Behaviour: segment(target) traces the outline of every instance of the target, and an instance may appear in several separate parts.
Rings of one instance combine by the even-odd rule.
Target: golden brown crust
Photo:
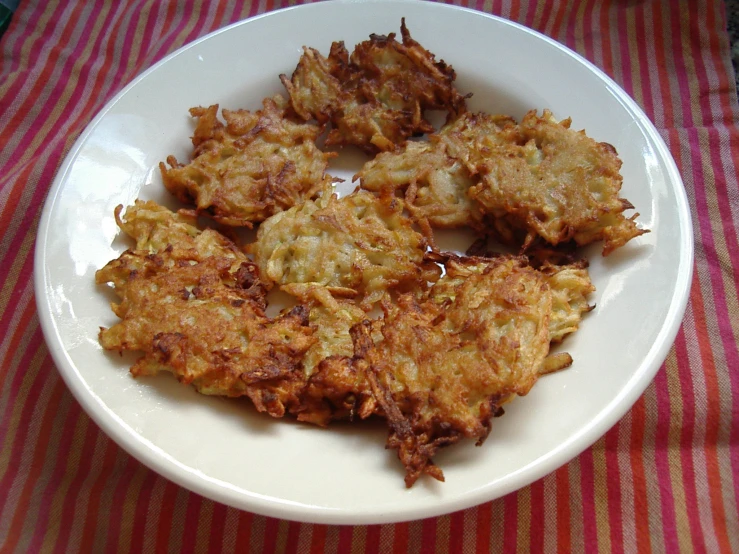
[[[386,190],[397,192],[403,192],[407,206],[413,217],[419,220],[427,220],[432,227],[445,228],[457,228],[465,225],[482,231],[482,211],[475,201],[468,196],[468,190],[475,183],[465,165],[451,156],[446,151],[446,145],[438,141],[426,142],[417,142],[409,141],[401,148],[393,152],[382,153],[366,163],[353,179],[359,179],[362,188],[375,192]]]
[[[424,263],[424,254],[427,244],[424,238],[412,228],[412,222],[403,215],[403,204],[401,200],[387,196],[379,198],[366,191],[357,191],[341,198],[325,193],[320,199],[275,215],[260,225],[256,243],[248,246],[264,277],[279,285],[300,284],[313,284],[328,287],[335,293],[359,297],[365,305],[378,301],[387,290],[412,282],[431,279],[438,270],[434,265]]]
[[[519,230],[524,234],[524,248],[533,243],[537,237],[552,245],[575,241],[579,246],[603,240],[603,256],[647,231],[637,228],[635,221],[638,213],[626,219],[623,212],[634,207],[626,200],[619,197],[622,181],[619,171],[621,163],[612,145],[596,142],[581,132],[571,131],[569,118],[558,123],[548,109],[539,117],[535,111],[528,112],[519,126],[506,118],[494,122],[495,116],[466,114],[440,133],[441,140],[447,143],[450,153],[465,163],[470,171],[480,181],[469,189],[469,194],[492,217],[495,235],[516,243]]]
[[[451,118],[464,111],[465,99],[452,87],[455,76],[453,69],[424,49],[412,39],[403,20],[401,25],[402,43],[396,41],[394,32],[387,36],[371,35],[369,40],[358,44],[350,56],[342,42],[334,43],[327,58],[312,48],[306,48],[290,80],[283,74],[281,79],[289,95],[294,110],[306,120],[315,118],[321,125],[329,122],[333,125],[325,144],[340,146],[352,144],[371,154],[391,150],[411,136],[432,132],[434,127],[423,117],[426,110],[445,110]]]
[[[244,110],[223,110],[225,125],[218,119],[218,105],[190,109],[191,116],[199,118],[192,141],[195,148],[190,163],[180,164],[173,155],[167,158],[168,166],[161,162],[160,169],[165,187],[180,200],[188,204],[195,204],[198,212],[207,214],[217,221],[226,225],[251,227],[253,223],[261,221],[272,215],[316,196],[332,179],[325,173],[330,155],[322,152],[314,145],[320,131],[316,126],[293,121],[288,117],[286,101],[279,97],[264,99],[263,109],[255,112]]]
[[[298,394],[304,385],[302,357],[315,341],[306,310],[300,307],[273,320],[264,314],[266,289],[259,279],[257,268],[229,241],[211,229],[202,233],[180,220],[181,216],[150,203],[137,202],[121,221],[123,229],[137,239],[138,249],[125,252],[96,273],[97,284],[111,283],[121,300],[111,306],[121,321],[110,328],[100,330],[100,342],[105,349],[119,351],[139,351],[143,353],[131,369],[133,375],[150,375],[163,370],[171,372],[183,383],[192,384],[200,393],[227,396],[248,396],[259,410],[280,418],[288,407],[298,404]]]

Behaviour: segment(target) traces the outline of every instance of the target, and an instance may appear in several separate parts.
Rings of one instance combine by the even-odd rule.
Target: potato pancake
[[[551,340],[563,337],[564,324],[554,324],[553,306],[555,294],[546,275],[528,266],[525,258],[501,256],[493,259],[451,259],[446,266],[446,273],[430,290],[429,299],[420,301],[410,294],[401,296],[397,303],[383,302],[385,314],[381,341],[373,340],[368,323],[355,326],[355,367],[369,379],[375,399],[390,428],[388,447],[396,449],[406,469],[406,485],[410,487],[423,472],[443,481],[443,472],[431,462],[437,449],[470,437],[481,444],[489,433],[492,418],[501,412],[501,405],[516,395],[526,395],[540,375],[572,363],[569,355],[558,354],[548,359]],[[579,274],[580,282],[560,278],[555,284],[568,292],[559,294],[558,299],[566,304],[568,328],[576,327],[580,316],[589,309],[584,298],[592,289],[586,275]]]
[[[116,218],[124,231],[137,241],[137,248],[125,252],[96,273],[96,283],[110,283],[121,301],[110,305],[121,321],[107,329],[101,329],[99,337],[104,349],[116,351],[139,351],[143,353],[130,370],[134,376],[155,374],[160,371],[171,371],[182,383],[192,384],[202,394],[250,397],[258,410],[280,418],[290,406],[298,405],[298,394],[306,382],[301,365],[304,354],[315,343],[306,308],[299,307],[275,319],[265,316],[265,288],[259,279],[257,267],[226,238],[211,229],[201,232],[193,224],[193,213],[172,213],[154,202],[138,202],[120,219],[121,205],[116,211]]]
[[[426,220],[431,226],[441,228],[455,228],[466,226],[482,230],[482,211],[475,200],[471,199],[468,194],[469,188],[475,184],[466,166],[460,161],[447,154],[445,144],[433,138],[431,142],[408,142],[401,148],[393,152],[381,153],[364,165],[353,179],[359,179],[362,188],[375,192],[387,189],[394,192],[399,191],[404,193],[407,207],[415,219]]]
[[[434,56],[411,38],[403,20],[401,24],[402,43],[396,41],[394,32],[386,36],[372,34],[370,39],[357,45],[350,56],[342,41],[333,43],[328,58],[313,48],[306,48],[291,78],[281,74],[281,79],[289,95],[294,110],[306,120],[315,119],[321,124],[331,123],[332,127],[325,143],[329,146],[354,145],[371,154],[391,150],[411,136],[433,132],[433,126],[423,117],[426,110],[445,110],[451,119],[465,110],[465,98],[454,89],[453,82],[456,77],[453,69],[442,61],[436,61]]]
[[[474,116],[466,115],[440,133],[453,156],[465,162],[471,174],[478,177],[478,183],[469,189],[469,193],[494,219],[495,230],[500,237],[513,241],[517,234],[524,234],[523,246],[531,245],[537,237],[553,245],[574,241],[580,246],[603,240],[603,255],[607,255],[633,238],[648,231],[637,228],[635,220],[637,213],[627,219],[622,212],[634,207],[626,200],[618,196],[623,182],[620,173],[621,161],[612,145],[588,138],[584,132],[570,130],[571,120],[557,121],[549,110],[545,110],[540,118],[535,111],[528,112],[519,125],[491,123],[492,116],[481,114]]]
[[[403,213],[403,201],[388,195],[378,197],[369,192],[360,190],[341,198],[324,191],[322,197],[273,216],[260,225],[255,243],[249,246],[263,277],[282,286],[295,283],[322,285],[330,288],[333,293],[345,296],[360,297],[364,305],[372,304],[380,299],[388,289],[411,284],[417,281],[435,280],[439,268],[423,261],[427,243],[423,236],[414,230],[411,222]]]
[[[313,197],[333,179],[325,173],[331,154],[320,152],[315,143],[320,131],[316,126],[294,121],[287,116],[288,106],[285,98],[278,97],[264,99],[263,109],[255,112],[244,110],[223,110],[225,125],[218,118],[218,105],[194,108],[189,111],[198,121],[192,141],[195,148],[191,162],[181,165],[174,156],[167,157],[168,166],[160,162],[160,169],[165,187],[185,204],[195,204],[197,210],[226,225],[251,227],[255,223]]]

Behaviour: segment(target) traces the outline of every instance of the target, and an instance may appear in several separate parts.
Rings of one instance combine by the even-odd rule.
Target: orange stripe
[[[637,547],[640,552],[649,553],[651,549],[649,522],[649,499],[646,486],[646,478],[643,461],[644,449],[643,441],[645,426],[645,403],[643,395],[637,401],[630,411],[631,419],[631,434],[630,457],[632,473],[634,496],[634,513]]]

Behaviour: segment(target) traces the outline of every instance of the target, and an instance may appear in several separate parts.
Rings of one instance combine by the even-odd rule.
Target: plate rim
[[[666,176],[674,189],[681,234],[677,279],[665,321],[647,355],[619,394],[598,412],[599,416],[547,456],[546,469],[539,460],[522,468],[491,493],[489,484],[456,496],[442,503],[400,512],[391,510],[384,513],[348,513],[342,510],[286,502],[256,494],[250,496],[247,491],[229,489],[228,483],[200,474],[195,480],[187,477],[195,472],[140,436],[102,402],[86,382],[62,345],[59,330],[47,296],[48,269],[44,263],[50,219],[69,173],[81,149],[106,115],[131,89],[160,67],[184,52],[217,35],[264,18],[277,17],[288,11],[314,9],[323,2],[288,7],[264,13],[226,25],[178,48],[139,74],[109,100],[88,124],[69,150],[57,172],[44,202],[35,239],[33,277],[37,310],[44,339],[57,369],[65,383],[88,416],[121,448],[147,467],[186,489],[216,501],[261,515],[309,523],[359,525],[408,521],[437,516],[474,506],[506,495],[538,480],[578,456],[600,438],[629,411],[654,378],[672,347],[683,321],[693,277],[694,241],[692,218],[683,180],[668,147],[652,122],[637,103],[612,79],[599,68],[575,51],[540,32],[502,17],[465,7],[427,2],[424,8],[467,12],[513,27],[549,44],[583,65],[600,79],[634,117],[640,129],[653,143],[664,166]],[[342,4],[422,4],[416,0],[333,0]]]

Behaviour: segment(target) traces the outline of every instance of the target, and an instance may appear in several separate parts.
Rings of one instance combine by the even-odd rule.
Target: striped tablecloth
[[[183,44],[234,21],[287,5],[275,0],[232,2],[141,0],[125,1],[23,0],[0,44],[0,491],[0,549],[4,552],[70,551],[323,552],[460,552],[487,551],[550,552],[739,552],[739,112],[727,38],[725,8],[721,0],[666,2],[659,0],[578,0],[570,2],[469,1],[464,5],[508,18],[543,32],[579,52],[616,80],[643,108],[661,133],[681,170],[691,205],[696,242],[695,272],[688,308],[675,344],[653,383],[621,422],[574,461],[524,489],[487,504],[442,517],[393,525],[345,527],[302,524],[263,517],[221,505],[180,488],[143,466],[108,439],[81,409],[62,381],[45,346],[35,308],[32,282],[34,237],[43,202],[60,162],[93,116],[135,76]]]

